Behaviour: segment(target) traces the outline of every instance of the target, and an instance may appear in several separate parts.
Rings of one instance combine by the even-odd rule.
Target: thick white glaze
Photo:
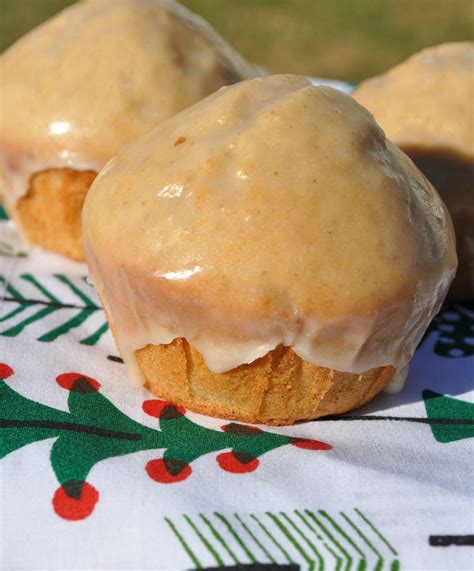
[[[14,215],[14,207],[19,197],[27,191],[29,178],[33,172],[66,166],[80,170],[91,168],[97,171],[126,144],[147,132],[165,119],[224,85],[257,75],[256,69],[247,63],[222,40],[203,20],[176,3],[166,0],[88,0],[73,5],[25,36],[8,49],[1,57],[1,109],[0,154],[1,193],[9,212]]]
[[[406,156],[388,142],[370,114],[349,97],[332,89],[313,87],[308,79],[292,76],[273,76],[226,87],[171,119],[112,159],[96,180],[87,197],[83,214],[85,248],[92,280],[103,301],[122,354],[135,380],[140,377],[133,353],[147,344],[164,344],[183,336],[200,352],[211,371],[222,372],[257,359],[280,344],[291,346],[300,357],[316,365],[359,374],[379,366],[405,367],[433,315],[437,312],[455,272],[456,258],[450,217],[436,192]]]

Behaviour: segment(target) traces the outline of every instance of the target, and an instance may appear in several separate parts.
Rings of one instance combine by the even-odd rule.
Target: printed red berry
[[[92,513],[99,498],[99,493],[90,483],[79,481],[71,481],[64,484],[56,490],[52,502],[55,512],[64,519],[74,521],[85,519]]]
[[[9,366],[3,363],[0,363],[0,379],[4,380],[14,374],[14,373],[13,369]]]
[[[259,459],[245,452],[236,451],[238,452],[229,451],[218,455],[216,459],[221,469],[233,473],[243,474],[251,472],[257,469],[259,465]]]
[[[162,459],[149,461],[146,466],[146,470],[148,474],[154,481],[168,484],[180,482],[188,478],[192,472],[191,466],[180,460],[166,458]]]
[[[82,374],[76,373],[66,373],[59,375],[56,379],[57,383],[64,389],[76,392],[86,393],[98,391],[101,386],[99,382],[92,378],[88,376]]]
[[[147,414],[153,417],[163,420],[171,420],[182,416],[187,412],[184,408],[173,403],[167,401],[152,399],[154,400],[148,400],[143,402],[142,407],[143,411]]]
[[[294,440],[290,440],[290,444],[294,446],[302,449],[313,450],[331,450],[332,446],[328,444],[321,441],[309,439],[296,439]]]

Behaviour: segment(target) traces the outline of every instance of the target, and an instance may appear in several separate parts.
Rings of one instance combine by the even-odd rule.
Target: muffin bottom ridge
[[[397,371],[390,366],[376,368],[359,375],[341,372],[318,366],[303,360],[289,347],[279,346],[254,362],[242,365],[225,373],[214,373],[209,370],[199,352],[185,338],[178,338],[166,345],[148,345],[136,352],[137,362],[145,380],[145,386],[158,397],[175,403],[195,412],[248,422],[277,425],[293,424],[298,421],[314,419],[323,416],[343,413],[363,405],[389,384]]]

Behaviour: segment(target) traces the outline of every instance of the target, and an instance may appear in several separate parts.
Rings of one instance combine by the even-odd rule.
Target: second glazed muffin
[[[126,144],[147,132],[162,121],[221,87],[257,75],[256,70],[227,45],[203,20],[176,3],[168,0],[86,0],[68,8],[15,43],[1,56],[2,126],[0,136],[0,194],[8,212],[16,221],[28,241],[75,259],[83,259],[80,213],[85,196],[98,171]]]
[[[474,300],[474,42],[459,42],[440,45],[423,50],[381,76],[364,81],[353,94],[356,100],[372,112],[386,133],[388,138],[406,152],[429,179],[442,196],[452,217],[456,233],[459,268],[449,294],[450,298],[456,300]]]
[[[197,411],[254,422],[285,423],[345,411],[360,405],[401,376],[430,320],[439,307],[455,272],[456,258],[450,217],[435,190],[404,154],[387,141],[371,115],[349,97],[331,89],[314,87],[309,80],[294,76],[274,76],[245,82],[223,89],[171,119],[118,155],[100,174],[87,197],[83,213],[84,242],[92,280],[102,300],[122,355],[136,383],[145,383],[156,394]]]

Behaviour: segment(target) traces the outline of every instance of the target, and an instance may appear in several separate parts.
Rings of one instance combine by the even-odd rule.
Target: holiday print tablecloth
[[[131,387],[94,290],[86,281],[87,266],[35,249],[26,253],[12,222],[0,211],[0,346],[0,536],[1,569],[154,569],[158,570],[215,569],[415,570],[466,570],[474,568],[474,447],[474,304],[449,305],[436,317],[415,355],[406,387],[399,395],[382,394],[363,408],[341,417],[323,419],[290,427],[256,427],[197,415],[155,398],[148,391]]]

